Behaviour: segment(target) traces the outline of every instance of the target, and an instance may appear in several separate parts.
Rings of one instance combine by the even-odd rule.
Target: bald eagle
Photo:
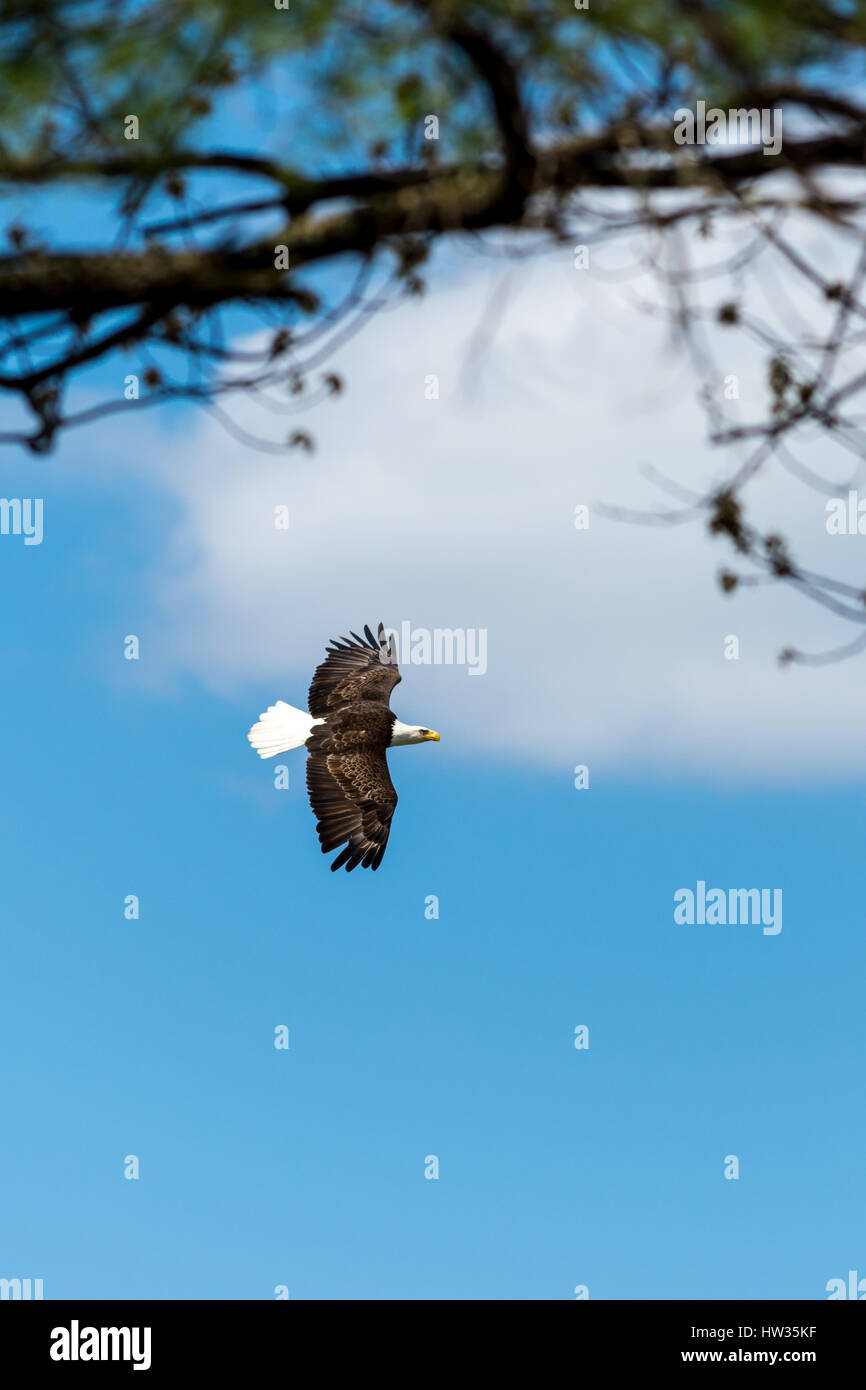
[[[382,623],[378,624],[378,640],[366,625],[363,638],[352,631],[351,639],[336,639],[326,648],[327,658],[316,668],[308,695],[309,714],[280,700],[263,712],[246,737],[262,759],[305,745],[308,751],[306,782],[323,854],[345,845],[330,865],[331,870],[380,867],[398,798],[389,774],[385,749],[440,739],[438,732],[419,725],[407,725],[398,720],[388,705],[392,689],[402,680]]]

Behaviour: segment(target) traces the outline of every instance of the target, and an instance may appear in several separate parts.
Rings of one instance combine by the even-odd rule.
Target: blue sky
[[[85,460],[65,444],[56,462],[38,465],[48,520],[41,548],[2,538],[7,663],[4,832],[7,931],[0,1003],[5,1058],[2,1247],[7,1276],[44,1277],[46,1297],[268,1298],[283,1283],[295,1298],[566,1298],[582,1282],[594,1297],[821,1297],[826,1280],[857,1266],[865,1239],[860,1193],[863,939],[857,827],[861,789],[733,790],[695,779],[620,776],[577,793],[565,763],[559,773],[467,757],[443,725],[443,743],[391,755],[401,800],[387,857],[378,875],[331,875],[317,848],[297,762],[289,792],[276,791],[242,738],[254,699],[222,699],[193,682],[167,692],[141,691],[138,665],[121,659],[122,636],[149,624],[141,582],[142,555],[160,548],[168,518],[146,487],[76,484]],[[674,926],[672,892],[701,878],[715,884],[783,887],[784,930]],[[398,693],[422,699],[426,671],[412,667]],[[13,459],[6,474],[25,490],[38,466]],[[140,895],[141,920],[124,920],[123,899]],[[124,1156],[140,1156],[140,1180],[123,1179]],[[290,1027],[289,1052],[273,1049],[273,1028]],[[723,1179],[724,1157],[740,1156],[740,1180]],[[589,1025],[589,1051],[573,1049],[575,1025]],[[427,894],[440,896],[440,920],[424,919]],[[370,616],[351,593],[347,625]],[[440,1179],[424,1180],[426,1155],[439,1156]]]
[[[684,368],[634,310],[577,288],[571,262],[513,272],[451,247],[437,262],[429,300],[376,322],[346,358],[347,396],[304,422],[318,437],[315,458],[250,455],[188,409],[124,417],[68,435],[48,460],[5,451],[4,495],[45,498],[44,543],[0,536],[5,649],[4,964],[0,977],[2,1188],[0,1277],[43,1278],[45,1297],[269,1299],[284,1284],[293,1298],[568,1299],[583,1284],[592,1298],[824,1298],[827,1280],[865,1271],[862,982],[865,965],[859,833],[866,760],[858,735],[864,666],[780,674],[773,658],[787,639],[827,638],[827,625],[771,593],[729,604],[712,587],[720,555],[700,533],[653,534],[599,523],[578,539],[573,506],[598,497],[634,502],[646,459],[713,472],[698,412],[684,398]],[[260,710],[280,696],[298,704],[329,637],[378,619],[489,630],[489,674],[412,666],[393,699],[400,716],[439,728],[443,742],[391,755],[400,802],[382,870],[331,875],[316,842],[299,753],[287,756],[292,786],[279,791],[243,737]],[[673,893],[704,878],[711,886],[782,888],[784,929],[675,925]],[[820,497],[785,514],[814,543],[857,569],[857,538],[827,541]],[[485,353],[472,346],[484,305],[501,292],[513,304]],[[288,549],[268,529],[271,506],[287,497],[293,513]],[[442,376],[441,409],[427,410],[420,387],[430,370]],[[101,389],[118,390],[127,367],[117,358],[96,373]],[[743,357],[744,397],[763,380],[761,365]],[[729,632],[741,634],[741,662],[721,659]],[[122,659],[126,634],[141,637],[141,661]],[[574,790],[575,764],[590,766],[590,789]],[[124,919],[125,895],[140,896],[140,920]],[[786,495],[769,483],[762,502],[784,508]],[[291,1029],[288,1052],[272,1045],[279,1024]],[[127,1154],[139,1156],[140,1179],[124,1179]],[[428,894],[440,898],[439,920],[424,917]],[[589,1050],[572,1045],[579,1024],[589,1027]],[[739,1180],[724,1179],[729,1154],[740,1159]],[[429,1154],[439,1157],[439,1179],[424,1179]]]

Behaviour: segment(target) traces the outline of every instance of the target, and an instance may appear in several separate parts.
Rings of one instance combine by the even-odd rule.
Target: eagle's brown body
[[[359,865],[377,869],[387,844],[392,816],[398,800],[388,769],[386,754],[395,719],[388,702],[392,688],[402,679],[393,661],[380,623],[378,643],[367,626],[366,641],[353,633],[354,642],[332,643],[326,659],[315,672],[309,691],[309,713],[327,721],[314,728],[308,741],[307,785],[323,853],[347,842],[330,867],[335,870],[345,864],[347,871]]]
[[[307,786],[323,853],[335,848],[348,838],[348,843],[331,865],[334,870],[344,865],[349,871],[359,864],[376,869],[381,861],[387,842],[392,816],[398,800],[387,766],[386,751],[390,741],[394,715],[386,705],[367,700],[328,711],[326,723],[314,728],[308,741]]]

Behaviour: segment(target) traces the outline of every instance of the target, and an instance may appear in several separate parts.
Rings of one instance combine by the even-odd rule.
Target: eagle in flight
[[[378,868],[384,854],[398,797],[389,774],[386,753],[388,748],[439,740],[439,734],[428,728],[399,722],[389,705],[390,692],[402,679],[381,622],[377,640],[367,625],[364,638],[355,633],[329,644],[326,659],[316,668],[308,695],[309,714],[280,700],[266,710],[248,733],[249,742],[264,759],[303,745],[307,747],[307,786],[323,854],[344,846],[331,864],[331,869]]]

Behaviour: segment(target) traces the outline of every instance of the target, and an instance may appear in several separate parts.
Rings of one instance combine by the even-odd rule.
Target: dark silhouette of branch
[[[725,481],[705,493],[656,469],[649,476],[672,503],[639,519],[663,526],[699,519],[733,550],[740,572],[722,571],[725,592],[760,583],[785,583],[842,621],[863,625],[866,607],[860,588],[802,566],[783,536],[751,521],[748,488],[767,468],[780,467],[793,484],[828,494],[825,464],[806,461],[816,439],[844,474],[866,464],[862,400],[866,387],[866,107],[848,76],[866,41],[859,6],[837,11],[821,1],[786,15],[758,0],[727,8],[705,0],[574,14],[558,0],[406,0],[380,9],[312,0],[280,31],[273,12],[220,0],[189,13],[178,0],[156,0],[149,6],[97,0],[56,8],[40,0],[0,0],[0,73],[10,96],[0,132],[0,190],[32,203],[34,231],[14,219],[0,261],[0,388],[24,401],[34,423],[0,434],[0,441],[45,453],[61,431],[113,414],[183,399],[210,410],[245,444],[272,452],[312,446],[306,430],[266,440],[239,426],[225,407],[239,394],[251,395],[272,421],[308,409],[340,389],[328,356],[385,303],[423,290],[423,265],[441,237],[476,238],[480,250],[517,257],[579,241],[642,238],[627,270],[594,272],[610,282],[649,276],[657,299],[644,307],[667,317],[696,374],[710,442],[733,457]],[[266,62],[261,52],[303,56],[306,76],[342,117],[346,152],[309,144],[314,167],[305,167],[276,140],[260,149],[201,148],[198,123],[232,86],[255,82]],[[757,144],[678,144],[674,113],[698,100],[738,112],[782,110],[788,130],[775,154]],[[720,331],[741,334],[765,358],[767,409],[752,418],[735,418],[720,404],[714,337]],[[789,228],[804,216],[857,243],[848,273],[812,261]],[[131,398],[77,401],[77,380],[119,352],[130,360]],[[67,239],[53,194],[84,188],[101,210],[89,241]],[[688,247],[712,236],[721,221],[747,233],[733,253],[692,262]],[[862,637],[814,657],[786,648],[784,660],[821,662],[862,650]],[[326,265],[346,290],[325,303],[314,272]],[[383,137],[369,92],[375,76],[391,114]],[[448,138],[424,139],[425,111],[439,110]],[[51,101],[36,97],[40,62],[52,73]],[[121,133],[128,112],[147,113],[128,144]],[[776,306],[760,307],[760,292],[779,272]],[[707,299],[721,282],[726,296],[714,306]],[[357,129],[377,128],[367,148]]]

